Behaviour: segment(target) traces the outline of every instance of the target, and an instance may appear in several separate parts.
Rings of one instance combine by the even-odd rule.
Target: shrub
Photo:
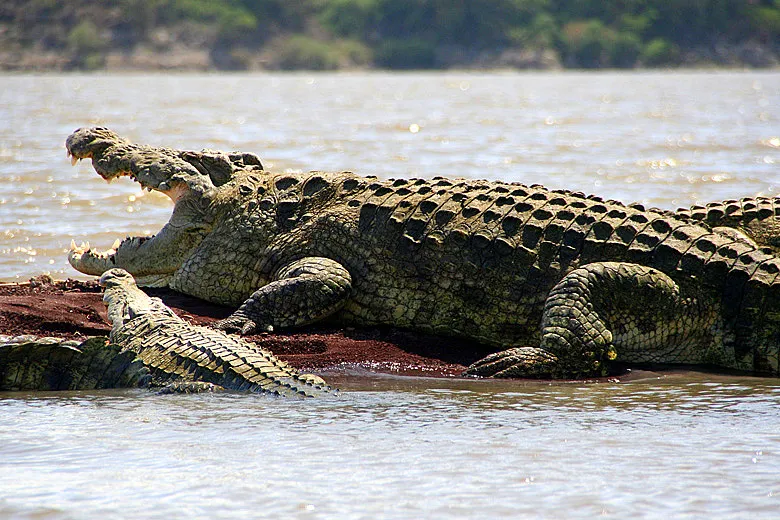
[[[277,65],[284,70],[306,69],[313,70],[331,70],[339,67],[339,55],[328,43],[316,40],[306,36],[296,35],[281,41],[277,49]]]
[[[614,31],[608,28],[599,20],[570,22],[563,28],[561,45],[565,61],[572,66],[586,68],[597,68],[606,64],[606,52],[614,35]]]
[[[747,13],[750,23],[755,30],[769,39],[772,39],[780,36],[780,4],[776,3],[774,7],[764,6],[752,6]]]
[[[105,49],[106,43],[95,24],[88,20],[84,20],[74,27],[68,34],[68,43],[71,50],[77,54],[83,54],[101,51]]]
[[[345,40],[339,40],[334,43],[334,47],[338,54],[341,64],[348,66],[357,66],[361,67],[371,65],[373,60],[373,52],[368,46],[357,40],[343,39]]]
[[[227,12],[218,19],[218,36],[220,43],[231,43],[240,41],[250,35],[257,27],[257,20],[252,14],[239,10],[233,10]]]
[[[413,69],[430,68],[435,65],[435,45],[420,39],[388,39],[381,42],[375,49],[375,62],[378,66],[393,69]]]
[[[329,0],[320,14],[320,21],[336,35],[354,38],[365,38],[377,21],[378,7],[376,0]]]
[[[642,44],[640,38],[632,32],[624,31],[618,32],[611,28],[606,26],[600,20],[589,20],[569,23],[563,28],[561,43],[564,58],[568,64],[576,67],[589,68],[608,67],[629,68],[634,66],[642,50]]]
[[[651,67],[675,64],[679,61],[679,48],[674,44],[662,38],[656,38],[646,44],[641,54],[641,60],[645,66]]]
[[[626,32],[615,33],[613,40],[608,43],[608,53],[611,66],[622,68],[631,68],[635,66],[638,58],[642,50],[642,42],[636,35]]]
[[[67,38],[69,47],[73,55],[72,65],[77,68],[92,70],[97,69],[102,67],[104,63],[104,54],[107,44],[106,40],[100,33],[96,25],[87,19],[81,22],[70,31]]]
[[[530,24],[526,27],[516,27],[509,30],[508,33],[509,41],[514,45],[539,49],[545,49],[552,48],[560,39],[559,33],[555,18],[551,15],[547,13],[541,13],[534,17]]]

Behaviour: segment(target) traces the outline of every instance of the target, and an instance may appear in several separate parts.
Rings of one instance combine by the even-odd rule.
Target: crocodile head
[[[129,176],[148,191],[158,191],[168,196],[175,202],[188,192],[189,188],[198,187],[205,189],[211,188],[208,176],[204,176],[190,164],[182,159],[177,151],[135,145],[108,129],[103,127],[78,129],[66,139],[66,150],[73,166],[81,159],[91,159],[94,169],[101,177],[110,182],[116,178],[123,176]]]
[[[140,286],[166,286],[175,271],[211,230],[212,223],[207,210],[212,192],[215,188],[209,176],[182,158],[181,153],[171,149],[134,145],[105,127],[78,129],[66,139],[66,150],[73,164],[82,159],[90,159],[97,173],[109,182],[118,177],[129,176],[145,189],[165,194],[175,203],[170,221],[156,234],[150,237],[128,237],[123,240],[117,239],[110,249],[102,251],[92,249],[88,243],[77,246],[72,242],[68,260],[74,268],[86,274],[99,275],[114,267],[123,268],[133,275]]]
[[[178,319],[174,313],[157,298],[152,298],[138,288],[132,275],[123,269],[114,268],[105,272],[100,278],[99,283],[104,289],[103,301],[107,307],[108,320],[112,323],[114,329],[118,329],[131,320],[139,316],[151,314],[163,314]]]

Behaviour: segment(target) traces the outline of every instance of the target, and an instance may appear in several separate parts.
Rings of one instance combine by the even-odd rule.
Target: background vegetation
[[[45,51],[67,53],[69,68],[102,68],[108,52],[132,52],[140,46],[155,52],[167,52],[175,47],[208,49],[213,67],[240,69],[253,67],[329,69],[353,66],[374,66],[392,68],[426,68],[468,64],[481,56],[496,57],[508,51],[553,55],[562,66],[584,68],[678,65],[689,53],[717,56],[719,47],[752,44],[776,53],[780,44],[780,0],[281,0],[118,0],[111,2],[96,0],[5,0],[0,8],[0,50],[19,52],[32,47]]]

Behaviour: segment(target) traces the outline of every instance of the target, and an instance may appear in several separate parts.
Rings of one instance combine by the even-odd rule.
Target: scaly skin
[[[112,388],[127,388],[148,386],[151,378],[149,368],[131,351],[124,351],[121,346],[109,343],[108,337],[91,337],[83,341],[68,340],[52,337],[20,336],[13,337],[0,335],[0,391],[75,390],[86,390]]]
[[[771,250],[775,254],[780,254],[780,198],[757,197],[753,198],[732,199],[721,202],[710,203],[705,206],[696,205],[689,209],[681,208],[677,210],[678,214],[704,223],[725,233],[730,228],[741,232],[747,240],[752,241]]]
[[[131,275],[122,269],[112,269],[103,274],[100,281],[105,288],[104,298],[113,327],[108,338],[102,337],[90,338],[83,342],[61,341],[54,338],[0,337],[0,390],[82,390],[86,389],[148,386],[161,388],[165,391],[193,392],[223,389],[268,393],[286,396],[321,396],[331,390],[318,376],[299,373],[267,351],[238,337],[216,330],[189,324],[177,316],[158,299],[149,297],[137,287]]]
[[[742,233],[711,226],[692,217],[539,186],[444,178],[381,181],[348,173],[273,174],[256,167],[234,170],[228,182],[216,187],[207,175],[193,174],[187,165],[170,161],[171,151],[133,145],[106,130],[80,129],[67,139],[68,152],[75,158],[90,157],[103,178],[131,174],[143,186],[175,192],[172,219],[159,234],[139,244],[138,238],[124,241],[115,252],[100,253],[87,248],[73,248],[70,263],[80,271],[97,275],[116,265],[174,289],[216,303],[239,307],[219,328],[244,332],[305,325],[326,318],[345,325],[389,325],[433,333],[465,337],[494,346],[498,352],[472,365],[467,373],[495,377],[583,377],[608,373],[611,362],[699,364],[777,376],[780,335],[780,260]]]

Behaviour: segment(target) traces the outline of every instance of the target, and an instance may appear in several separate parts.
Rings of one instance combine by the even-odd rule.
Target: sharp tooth
[[[74,166],[77,164],[78,160],[75,156],[71,156],[71,165]]]
[[[111,247],[112,249],[117,250],[121,243],[121,241],[117,238],[114,242]]]
[[[87,240],[86,245],[86,249],[87,251],[91,250],[90,244]]]
[[[77,247],[75,241],[72,239],[70,246],[70,250],[72,251],[76,251],[77,249]]]

